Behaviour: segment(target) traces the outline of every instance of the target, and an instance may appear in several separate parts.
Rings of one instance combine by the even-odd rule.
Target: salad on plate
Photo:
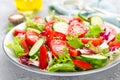
[[[79,14],[76,16],[59,16],[51,15],[44,18],[43,18],[36,16],[33,20],[29,19],[25,22],[26,26],[24,30],[22,29],[14,29],[13,34],[13,42],[6,44],[7,47],[11,49],[14,53],[14,54],[18,59],[20,63],[29,66],[33,66],[33,65],[39,68],[42,70],[50,72],[73,72],[91,70],[103,67],[110,63],[112,61],[117,58],[117,57],[120,53],[120,34],[116,29],[111,26],[107,25],[101,17],[97,16],[92,16],[88,18],[85,18]]]

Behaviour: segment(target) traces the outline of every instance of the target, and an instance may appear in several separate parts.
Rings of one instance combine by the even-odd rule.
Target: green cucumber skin
[[[34,44],[29,53],[29,56],[33,56],[39,49],[41,45],[45,42],[45,37],[44,37],[40,39]]]
[[[47,17],[44,18],[45,22],[48,22],[46,18]]]
[[[47,16],[43,19],[47,22],[48,22],[53,18],[51,16]]]
[[[83,20],[87,22],[89,22],[89,20],[87,19],[79,13],[78,12],[78,17],[79,17]]]
[[[84,54],[82,57],[82,55],[76,59],[81,60],[88,62],[93,65],[93,68],[99,68],[105,66],[107,62],[107,58],[102,59],[94,58],[85,57]]]

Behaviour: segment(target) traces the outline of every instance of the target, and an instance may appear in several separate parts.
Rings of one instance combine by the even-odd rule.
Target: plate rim
[[[22,25],[26,26],[25,25],[25,23],[22,23],[16,26],[6,34],[3,40],[2,45],[4,52],[11,62],[16,65],[22,69],[26,70],[30,72],[34,72],[34,73],[46,75],[55,76],[78,76],[92,74],[104,71],[109,69],[119,64],[120,63],[120,59],[118,57],[118,60],[112,62],[110,66],[108,65],[109,66],[104,66],[104,67],[92,70],[79,72],[51,72],[43,71],[35,67],[35,69],[31,69],[31,66],[27,66],[23,64],[22,64],[19,62],[12,59],[14,58],[11,58],[11,55],[10,57],[5,49],[6,46],[5,43],[6,45],[5,41],[7,36],[15,29]],[[106,23],[113,27],[117,29],[120,29],[120,28],[110,23]]]

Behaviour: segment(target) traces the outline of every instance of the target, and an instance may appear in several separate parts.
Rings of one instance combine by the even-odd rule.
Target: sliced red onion
[[[114,51],[119,47],[113,46],[115,47],[110,47],[109,49],[112,53]]]
[[[87,48],[82,48],[84,49],[79,49],[79,51],[83,54],[95,54],[95,52],[94,51]]]
[[[108,44],[105,42],[103,42],[99,47],[99,48],[104,49],[109,48]]]
[[[19,57],[20,64],[21,63],[25,65],[29,65],[28,66],[33,62],[29,61],[29,59],[27,57],[23,56],[21,57]]]
[[[111,32],[102,32],[101,31],[100,36],[102,36],[104,40],[108,40],[110,33]]]
[[[19,58],[20,63],[21,63],[28,66],[31,65],[38,67],[39,66],[39,62],[37,61],[30,61],[27,57],[23,56]]]
[[[38,67],[39,67],[39,61],[32,61],[31,65]]]
[[[49,59],[48,67],[52,62],[52,54],[49,50],[47,53],[48,55],[48,61]]]

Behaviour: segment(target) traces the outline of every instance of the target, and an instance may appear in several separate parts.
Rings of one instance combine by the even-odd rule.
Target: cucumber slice
[[[107,57],[100,55],[80,55],[82,56],[76,59],[78,59],[91,63],[93,66],[93,68],[99,68],[105,66],[105,65],[107,62]]]
[[[47,16],[44,18],[46,22],[48,22],[53,18],[51,16]]]
[[[25,30],[30,31],[32,31],[38,33],[39,35],[40,31],[39,30],[32,28],[28,28]]]
[[[100,25],[104,24],[104,20],[100,17],[98,16],[92,16],[90,20],[90,24],[93,25]]]
[[[56,22],[55,24],[54,22],[53,28],[55,31],[60,32],[64,34],[67,34],[68,33],[68,29],[69,25],[67,23],[63,22]]]
[[[34,44],[29,53],[29,56],[33,56],[39,49],[41,45],[45,42],[45,37],[41,38]]]
[[[108,59],[107,58],[107,57],[100,55],[80,55],[83,57],[91,59],[104,60]]]
[[[79,17],[83,20],[87,22],[89,22],[89,20],[84,16],[83,16],[79,13],[78,12],[78,17]]]

